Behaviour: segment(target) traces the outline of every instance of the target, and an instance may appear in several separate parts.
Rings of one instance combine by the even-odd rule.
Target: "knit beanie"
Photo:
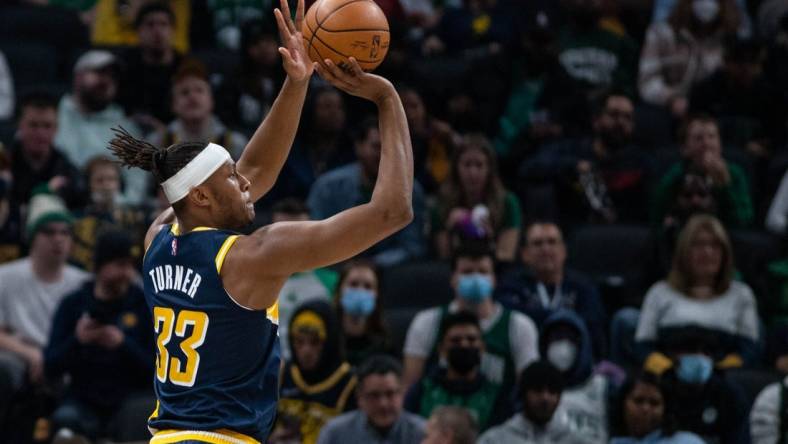
[[[33,195],[30,200],[28,207],[27,219],[25,228],[28,239],[32,239],[39,229],[45,225],[52,222],[64,222],[70,225],[73,223],[73,218],[61,198],[47,191],[46,187],[36,187],[33,191]]]
[[[94,271],[98,271],[104,264],[120,259],[134,259],[134,254],[133,249],[134,245],[132,239],[126,232],[118,230],[108,230],[100,235],[97,240],[94,251]]]

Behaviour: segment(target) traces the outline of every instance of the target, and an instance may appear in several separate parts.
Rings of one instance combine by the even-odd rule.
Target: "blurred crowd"
[[[392,45],[377,72],[394,82],[405,107],[415,159],[414,220],[409,226],[347,263],[293,275],[280,291],[278,309],[283,361],[278,415],[270,443],[457,443],[774,444],[788,440],[788,204],[788,2],[781,0],[375,0],[389,18]],[[145,420],[155,406],[150,384],[156,355],[151,316],[142,294],[139,274],[145,230],[168,204],[148,172],[120,168],[106,149],[114,128],[122,128],[158,147],[182,141],[215,142],[236,158],[271,107],[285,78],[271,0],[16,0],[0,4],[0,434],[11,442],[74,442],[146,440]],[[380,159],[381,140],[373,107],[337,91],[315,76],[311,83],[295,143],[275,187],[256,204],[257,216],[247,232],[269,223],[326,218],[370,199]]]

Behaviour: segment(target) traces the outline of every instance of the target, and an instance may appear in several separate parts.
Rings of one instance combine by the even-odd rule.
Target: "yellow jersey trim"
[[[177,235],[183,234],[180,232],[180,228],[178,223],[173,223],[170,230],[172,234]],[[202,226],[198,226],[188,232],[190,232],[215,230],[216,228]]]
[[[158,399],[157,398],[155,408],[151,415],[149,416],[148,420],[154,419],[158,417],[159,413],[160,404]]]
[[[234,244],[237,239],[238,239],[239,235],[229,235],[225,240],[219,250],[215,258],[215,262],[217,271],[220,274],[226,256],[230,249]]]
[[[330,376],[326,380],[311,386],[306,383],[296,365],[291,365],[291,376],[295,384],[305,393],[309,395],[315,394],[326,390],[336,385],[343,376],[351,370],[349,363],[345,362]]]
[[[229,430],[223,429],[212,431],[184,430],[165,430],[156,432],[150,441],[150,444],[171,444],[183,441],[191,440],[214,444],[262,444],[253,438],[243,434]]]

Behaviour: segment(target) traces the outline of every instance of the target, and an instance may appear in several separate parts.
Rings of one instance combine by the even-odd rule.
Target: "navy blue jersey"
[[[153,240],[144,258],[143,271],[145,297],[153,315],[157,354],[156,359],[155,391],[158,401],[156,410],[149,420],[150,428],[161,432],[154,437],[153,442],[163,433],[193,439],[198,437],[193,431],[220,431],[236,437],[265,441],[275,417],[278,395],[278,377],[280,362],[276,306],[266,312],[247,309],[237,304],[225,290],[220,275],[224,258],[238,236],[231,232],[201,227],[185,234],[178,234],[176,225],[163,227]],[[199,438],[208,438],[211,433],[203,433]]]

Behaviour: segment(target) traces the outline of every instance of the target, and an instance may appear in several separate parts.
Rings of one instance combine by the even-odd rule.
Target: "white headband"
[[[176,174],[165,181],[161,185],[170,204],[175,203],[187,195],[191,189],[203,183],[212,174],[227,161],[231,159],[227,150],[221,146],[210,142],[201,152]]]

